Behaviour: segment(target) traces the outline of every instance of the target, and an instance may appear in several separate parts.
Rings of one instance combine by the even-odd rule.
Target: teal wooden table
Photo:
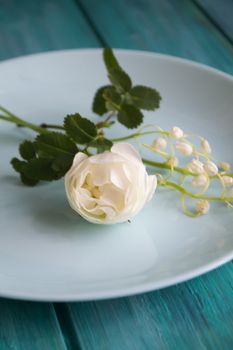
[[[221,268],[188,282],[162,290],[131,297],[105,301],[78,303],[35,303],[0,299],[0,350],[77,350],[81,349],[94,350],[138,350],[167,349],[175,350],[210,349],[229,350],[233,349],[233,265],[231,261]],[[160,52],[187,58],[201,62],[233,74],[233,0],[84,0],[0,0],[0,60],[37,52],[70,48],[95,47],[107,46]]]

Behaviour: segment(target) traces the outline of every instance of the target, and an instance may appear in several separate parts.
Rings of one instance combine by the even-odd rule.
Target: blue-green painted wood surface
[[[192,281],[158,291],[128,298],[123,298],[110,301],[87,303],[68,304],[69,311],[76,328],[76,333],[83,349],[90,350],[94,349],[107,350],[125,349],[130,350],[177,350],[202,350],[206,349],[231,350],[233,346],[233,273],[232,264],[229,264]]]
[[[233,1],[231,0],[195,0],[196,3],[200,5],[201,9],[204,9],[206,13],[211,19],[214,23],[216,23],[219,29],[233,42]]]
[[[166,349],[177,350],[190,349],[231,350],[233,346],[233,264],[230,263],[206,275],[183,284],[162,290],[138,296],[98,302],[61,304],[45,304],[10,301],[2,299],[0,303],[0,350],[57,349],[123,350]],[[142,49],[167,53],[197,60],[211,65],[231,73],[233,72],[233,49],[230,42],[193,0],[122,0],[116,1],[96,0],[0,0],[0,59],[41,51],[78,47],[93,47],[104,45],[119,47]]]
[[[205,16],[195,4],[189,0],[133,0],[135,1],[127,0],[112,1],[100,0],[96,1],[90,0],[79,0],[85,10],[106,44],[115,47],[146,50],[170,54],[195,60],[215,67],[233,74],[233,66],[232,62],[233,52],[233,47]]]
[[[95,34],[90,26],[87,22],[82,13],[73,0],[20,0],[0,0],[0,59],[6,59],[12,57],[44,51],[85,47],[96,47],[100,46]]]
[[[91,27],[87,22],[81,11],[74,1],[70,0],[35,0],[31,1],[23,0],[0,0],[0,59],[5,59],[17,56],[50,50],[56,50],[69,48],[90,47],[99,47],[100,43]],[[69,322],[63,319],[56,306],[50,303],[29,303],[25,302],[0,299],[0,350],[61,350],[70,349],[70,332]],[[72,342],[75,350],[79,348]]]
[[[59,350],[66,350],[63,334],[62,333],[52,304],[48,304],[25,302],[12,301],[1,299],[0,302],[0,350],[44,350],[48,349]]]

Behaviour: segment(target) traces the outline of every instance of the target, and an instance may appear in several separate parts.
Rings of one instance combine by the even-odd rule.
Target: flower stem
[[[49,124],[43,123],[39,125],[41,126],[39,127],[46,129],[55,129],[64,130],[64,126],[55,124]]]
[[[233,201],[233,197],[230,197],[206,196],[198,194],[195,194],[187,190],[183,187],[175,183],[168,181],[160,180],[158,183],[159,185],[164,187],[171,188],[180,192],[183,194],[188,196],[192,198],[199,199],[221,201]]]
[[[13,123],[20,126],[26,127],[38,133],[46,133],[47,131],[43,128],[35,124],[28,122],[25,120],[18,117],[4,108],[5,107],[0,106],[0,110],[6,114],[6,116],[0,116],[0,119]]]
[[[118,142],[134,138],[139,137],[145,135],[158,133],[161,134],[161,132],[159,131],[148,131],[146,132],[139,132],[126,136],[118,138],[112,139],[110,140],[113,142]]]
[[[143,163],[149,165],[160,168],[171,170],[171,166],[169,164],[161,162],[157,162],[145,159],[143,159]],[[173,167],[173,171],[175,171],[184,175],[188,175],[195,176],[197,175],[193,173],[188,171],[188,170],[178,167]]]

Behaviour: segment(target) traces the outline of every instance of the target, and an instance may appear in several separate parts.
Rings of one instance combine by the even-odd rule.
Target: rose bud
[[[88,157],[85,153],[79,152],[74,158],[72,167],[65,176],[65,186],[68,200],[72,208],[84,218],[92,223],[105,224],[112,224],[127,221],[137,214],[152,197],[157,185],[157,178],[153,175],[149,176],[139,154],[132,145],[125,143],[119,143],[113,145],[110,151]]]

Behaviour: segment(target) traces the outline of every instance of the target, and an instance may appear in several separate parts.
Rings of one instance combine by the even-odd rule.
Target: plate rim
[[[219,69],[197,61],[181,57],[174,55],[167,54],[144,50],[140,50],[117,48],[112,48],[114,52],[127,55],[129,54],[144,55],[150,57],[155,57],[164,59],[168,61],[173,61],[187,65],[194,66],[203,70],[206,70],[229,79],[233,82],[233,75],[230,74]],[[94,53],[94,54],[98,53],[102,53],[103,48],[73,48],[71,49],[53,50],[40,52],[29,54],[22,55],[15,57],[6,59],[0,61],[0,66],[13,62],[27,60],[36,57],[41,57],[49,55],[65,54],[74,53]]]
[[[68,293],[64,296],[55,296],[47,297],[44,295],[37,295],[34,293],[13,293],[9,292],[3,293],[0,290],[0,297],[6,298],[26,301],[45,302],[85,302],[99,300],[106,300],[127,297],[138,295],[144,293],[154,292],[163,289],[183,283],[199,277],[220,267],[229,262],[233,259],[233,250],[223,257],[215,260],[198,268],[194,269],[190,271],[176,276],[176,277],[164,279],[161,283],[155,282],[145,283],[139,286],[127,287],[127,292],[122,288],[116,289],[115,287],[114,291],[96,292],[92,292],[86,293],[83,297],[81,292],[77,293],[75,297],[74,293],[69,295]]]
[[[0,297],[5,297],[13,299],[46,302],[64,302],[85,301],[109,299],[130,296],[148,292],[151,292],[178,284],[200,276],[217,268],[232,260],[233,258],[233,249],[229,253],[197,268],[192,269],[187,272],[179,274],[174,277],[166,278],[159,282],[146,282],[132,286],[116,288],[108,290],[85,292],[84,294],[80,291],[69,294],[70,293],[61,293],[56,295],[42,294],[20,292],[9,292],[6,287],[5,293],[0,291]],[[195,67],[231,81],[233,83],[233,76],[216,68],[209,66],[205,64],[188,59],[170,55],[148,51],[114,48],[114,52],[126,55],[137,55],[155,58],[160,58],[167,61],[176,62],[187,65],[191,67]],[[77,49],[53,50],[15,57],[0,61],[0,69],[2,69],[4,65],[22,61],[36,57],[54,56],[72,53],[91,54],[102,54],[102,48],[79,48]]]

